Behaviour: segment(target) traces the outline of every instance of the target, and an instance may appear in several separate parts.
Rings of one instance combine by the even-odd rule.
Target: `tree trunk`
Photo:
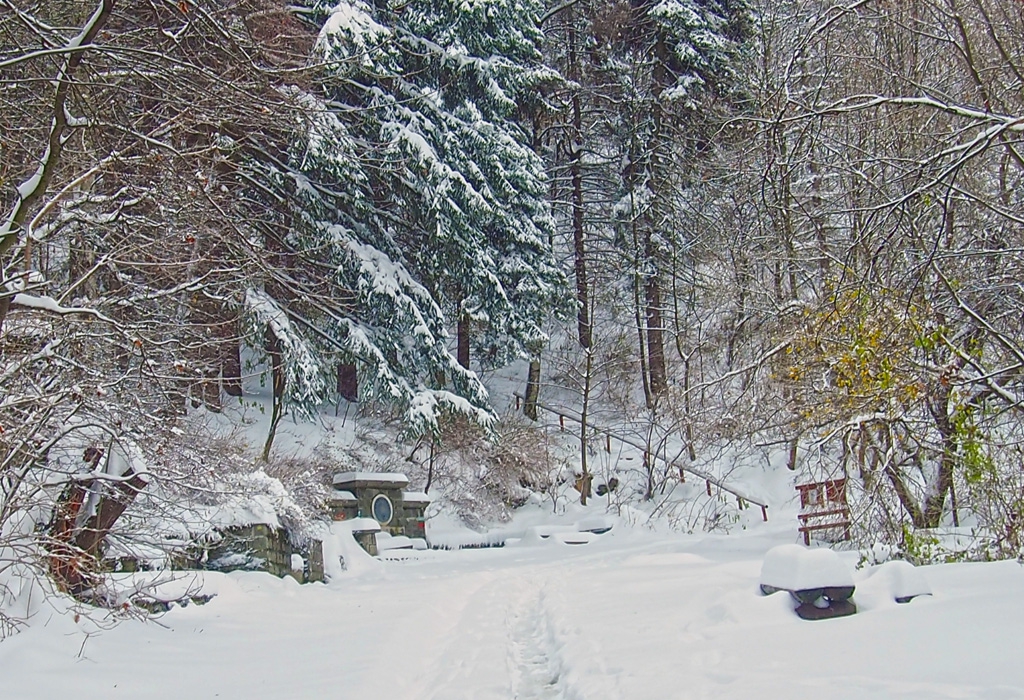
[[[646,332],[650,390],[653,397],[663,395],[667,387],[667,377],[664,347],[664,336],[661,303],[660,283],[656,275],[651,275],[646,281],[645,289],[646,297],[646,317],[647,325]]]
[[[219,368],[214,367],[206,370],[204,379],[202,383],[202,400],[208,410],[219,413],[223,410],[223,403],[221,399],[221,390],[219,378]]]
[[[284,401],[286,382],[280,341],[268,327],[266,335],[267,349],[271,361],[272,383],[273,393],[271,419],[270,425],[262,454],[262,461],[268,462],[278,425],[283,415]]]
[[[923,527],[934,528],[940,525],[946,498],[952,487],[954,470],[958,446],[956,433],[948,413],[948,406],[951,392],[947,388],[938,400],[929,402],[929,410],[932,415],[942,439],[943,450],[935,483],[930,485],[923,504],[922,515]]]
[[[535,358],[530,361],[524,404],[524,414],[532,420],[536,421],[538,418],[538,404],[540,384],[541,366],[541,362],[539,358]]]
[[[238,320],[228,326],[233,334],[222,345],[222,360],[221,367],[223,391],[230,396],[239,397],[243,396],[242,381],[241,340],[238,334]]]
[[[460,314],[457,326],[457,361],[464,369],[470,369],[470,320],[468,315],[463,312]]]
[[[106,491],[100,500],[95,513],[78,533],[75,539],[76,546],[83,552],[92,557],[97,557],[100,553],[100,545],[115,523],[147,484],[146,478],[130,470],[121,477],[130,477],[123,481],[118,481],[106,487]]]
[[[645,337],[645,325],[643,315],[643,306],[641,298],[644,279],[641,267],[642,260],[636,211],[636,204],[634,194],[630,188],[631,209],[633,216],[631,223],[631,228],[633,243],[633,308],[634,320],[638,336],[638,348],[640,371],[646,404],[649,409],[653,406],[653,400],[647,368],[648,367]]]
[[[582,115],[581,102],[578,90],[574,89],[571,101],[572,109],[572,127],[570,131],[570,171],[572,186],[572,218],[575,278],[577,295],[578,339],[581,346],[585,349],[591,348],[592,334],[589,314],[588,273],[587,275],[584,218],[582,170]],[[567,72],[569,79],[578,83],[580,76],[575,22],[571,20],[568,35],[568,61]]]
[[[657,229],[663,228],[664,223],[670,220],[667,188],[669,187],[670,149],[664,123],[665,117],[662,101],[662,94],[672,81],[668,68],[669,55],[663,37],[659,36],[655,48],[656,60],[653,67],[652,133],[650,138],[648,171],[652,202],[644,217],[644,245],[643,249],[645,282],[644,288],[646,325],[646,337],[650,392],[655,401],[667,390],[667,376],[665,355],[660,262],[654,236]]]
[[[425,487],[424,488],[424,493],[429,493],[434,477],[434,471],[436,452],[436,440],[432,435],[429,448],[428,467],[428,473]]]
[[[592,476],[589,469],[587,450],[588,446],[587,433],[593,365],[593,350],[588,348],[585,352],[586,359],[585,364],[580,425],[580,438],[582,481],[583,486],[580,490],[581,498],[581,505],[587,505],[587,499],[590,494],[590,485],[592,481]]]

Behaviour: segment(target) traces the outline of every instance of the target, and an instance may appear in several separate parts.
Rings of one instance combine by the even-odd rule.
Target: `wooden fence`
[[[713,495],[713,486],[734,496],[740,509],[744,509],[749,503],[760,507],[764,522],[768,520],[768,505],[762,501],[752,497],[726,484],[716,476],[655,453],[654,458],[662,460],[666,465],[704,480],[708,497]],[[646,458],[651,459],[651,454],[646,446],[638,440],[616,433],[610,429],[595,425],[588,420],[584,426],[606,436],[606,450],[610,452],[610,441],[613,439],[642,451]],[[584,423],[581,416],[567,409],[553,407],[537,401],[537,407],[558,416],[560,426],[564,431],[566,419],[579,424]],[[525,400],[522,394],[513,392],[516,402],[516,409],[519,410],[521,402]]]

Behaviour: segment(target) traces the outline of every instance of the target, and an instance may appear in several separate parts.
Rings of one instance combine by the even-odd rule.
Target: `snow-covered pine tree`
[[[264,242],[277,270],[246,298],[254,338],[265,332],[275,383],[275,411],[285,404],[307,411],[327,396],[330,375],[338,362],[357,364],[365,395],[402,408],[409,430],[416,435],[435,430],[442,413],[456,411],[484,424],[490,420],[485,391],[477,376],[452,356],[447,330],[453,317],[464,330],[470,319],[482,329],[476,341],[486,361],[495,365],[538,348],[546,340],[540,325],[552,310],[566,307],[565,279],[546,244],[553,229],[542,166],[516,122],[520,109],[553,74],[542,67],[531,7],[517,2],[407,3],[398,9],[347,1],[312,3],[310,15],[323,23],[311,62],[323,66],[316,88],[301,95],[306,126],[287,160],[263,157],[253,167],[292,203],[284,239]]]
[[[496,366],[527,352],[536,352],[546,339],[540,325],[551,310],[567,308],[566,279],[548,248],[553,229],[542,162],[531,148],[527,134],[518,123],[545,83],[557,77],[542,64],[535,18],[541,6],[531,0],[425,1],[368,4],[354,0],[337,3],[321,1],[314,6],[324,19],[317,56],[328,63],[330,79],[324,88],[335,119],[347,129],[366,176],[362,184],[373,192],[373,200],[359,220],[374,248],[401,262],[460,329],[460,359],[467,365],[467,334],[471,321],[482,364]],[[459,377],[448,368],[436,367],[449,377]]]
[[[623,156],[619,213],[623,238],[634,273],[636,311],[641,338],[640,357],[645,368],[644,387],[648,405],[652,407],[669,386],[663,338],[667,325],[663,278],[671,260],[685,250],[686,242],[675,209],[680,189],[686,188],[687,162],[693,161],[706,139],[710,99],[729,97],[735,83],[735,64],[749,31],[750,11],[745,0],[649,0],[608,5],[599,23],[606,36],[600,36],[598,58],[609,86],[615,86],[610,112],[617,116],[616,134]]]
[[[698,99],[709,94],[721,96],[733,90],[736,76],[735,63],[741,46],[749,34],[751,18],[750,9],[746,0],[660,0],[645,4],[643,24],[650,23],[656,62],[665,70],[657,97],[663,100],[681,103],[684,109],[696,109]]]
[[[264,240],[270,262],[260,288],[250,289],[245,298],[248,338],[267,341],[262,348],[274,381],[274,419],[287,409],[309,415],[333,392],[337,364],[357,364],[362,382],[361,398],[377,400],[403,411],[406,427],[415,435],[437,430],[437,420],[443,412],[462,413],[485,425],[491,420],[486,392],[476,375],[459,366],[449,351],[443,313],[428,290],[414,278],[402,261],[401,251],[387,232],[368,223],[383,214],[375,204],[363,160],[352,134],[325,102],[309,93],[301,96],[305,128],[286,162],[267,157],[251,162],[255,180],[271,184],[267,191],[281,194],[290,215],[283,240]],[[430,379],[441,372],[452,379],[450,392]],[[272,433],[264,452],[269,453]]]

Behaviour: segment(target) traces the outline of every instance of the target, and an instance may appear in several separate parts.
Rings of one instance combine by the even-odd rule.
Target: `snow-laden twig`
[[[74,307],[64,306],[50,296],[40,296],[18,293],[11,300],[11,305],[25,308],[29,308],[48,312],[63,316],[68,315],[88,315],[105,322],[116,325],[114,320],[95,309],[84,307]]]
[[[991,112],[936,99],[929,96],[903,97],[868,94],[861,94],[845,97],[821,108],[812,110],[815,116],[823,116],[871,109],[882,106],[911,106],[926,107],[959,117],[1000,126],[1005,129],[1016,132],[1024,131],[1024,117]],[[805,115],[797,115],[780,120],[784,123],[802,120]]]
[[[16,66],[22,63],[28,62],[40,58],[45,58],[57,55],[82,52],[97,48],[94,44],[89,43],[85,44],[74,45],[70,44],[63,46],[33,51],[4,60],[0,62],[0,70]]]

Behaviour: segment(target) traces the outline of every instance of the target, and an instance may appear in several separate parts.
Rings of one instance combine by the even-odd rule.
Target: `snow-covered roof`
[[[358,500],[354,494],[349,491],[334,489],[331,494],[330,500],[334,501],[349,502],[355,502]]]
[[[423,492],[403,492],[403,502],[410,504],[426,504],[432,502],[433,499],[427,494]]]
[[[335,487],[342,486],[380,484],[400,488],[408,485],[409,481],[405,474],[382,472],[347,472],[334,474],[333,483]]]

